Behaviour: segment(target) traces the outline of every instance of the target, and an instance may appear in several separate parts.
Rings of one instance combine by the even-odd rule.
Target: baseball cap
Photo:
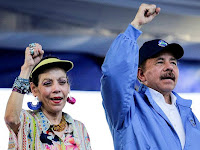
[[[150,58],[151,58],[162,51],[166,50],[167,51],[171,52],[177,60],[181,58],[183,56],[184,52],[183,48],[178,44],[177,43],[173,43],[169,44],[165,41],[161,39],[157,39],[149,41],[148,41],[143,44],[139,51],[139,65],[140,65],[145,61]]]

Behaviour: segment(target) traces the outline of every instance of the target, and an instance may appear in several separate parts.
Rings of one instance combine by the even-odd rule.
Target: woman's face
[[[35,87],[33,90],[34,96],[37,96],[38,98],[42,103],[42,109],[43,111],[47,111],[49,113],[56,113],[61,112],[66,103],[67,97],[70,90],[69,84],[68,83],[68,79],[64,70],[60,68],[51,68],[53,69],[49,69],[43,73],[38,76],[39,81],[38,82],[38,87]]]

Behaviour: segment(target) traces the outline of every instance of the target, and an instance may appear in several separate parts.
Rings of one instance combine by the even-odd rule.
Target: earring
[[[71,104],[74,104],[76,101],[77,100],[73,97],[72,97],[68,94],[69,95],[67,99],[67,102]]]
[[[27,102],[28,107],[32,110],[36,110],[40,109],[41,105],[42,107],[42,102],[39,102],[38,98],[36,96],[35,99],[33,102]]]

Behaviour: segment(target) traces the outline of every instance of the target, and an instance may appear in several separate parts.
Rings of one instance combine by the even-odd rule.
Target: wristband
[[[15,80],[15,81],[12,88],[13,88],[12,92],[13,91],[23,94],[27,94],[30,93],[29,87],[30,87],[29,79],[25,79],[20,77],[17,77]]]

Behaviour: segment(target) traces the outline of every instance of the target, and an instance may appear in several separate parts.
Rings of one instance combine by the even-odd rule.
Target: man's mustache
[[[175,76],[172,72],[168,72],[166,73],[162,75],[161,76],[160,78],[161,80],[166,79],[170,79],[174,81],[175,81],[176,77]]]

